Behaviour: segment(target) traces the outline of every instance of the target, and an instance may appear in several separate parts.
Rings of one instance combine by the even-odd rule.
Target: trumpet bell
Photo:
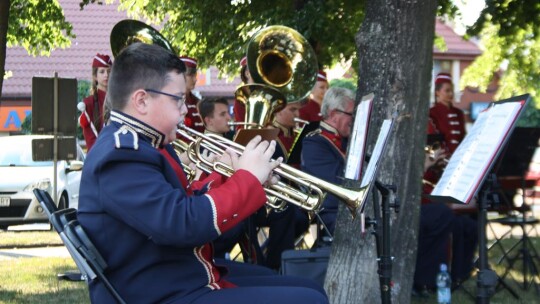
[[[142,22],[135,20],[126,19],[119,22],[114,26],[111,32],[110,39],[111,50],[114,57],[116,57],[123,49],[131,44],[138,42],[149,44],[156,44],[168,50],[173,53],[176,53],[171,44],[156,30],[150,26]]]
[[[306,98],[315,84],[318,67],[316,56],[311,46],[305,38],[296,31],[288,27],[282,26],[269,26],[258,31],[252,38],[247,47],[247,62],[248,68],[255,83],[259,83],[274,87],[284,95],[287,102],[295,102]]]
[[[246,113],[245,122],[250,122],[245,128],[261,128],[269,124],[273,113],[278,112],[286,106],[285,96],[279,91],[271,87],[259,84],[251,84],[249,85],[245,85],[238,88],[235,93],[236,100],[244,104],[246,109]]]

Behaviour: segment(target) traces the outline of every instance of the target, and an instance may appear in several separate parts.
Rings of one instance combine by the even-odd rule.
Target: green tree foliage
[[[325,1],[321,0],[277,0],[273,1],[261,0],[246,1],[242,0],[231,1],[215,0],[200,1],[184,0],[159,0],[137,1],[120,0],[120,9],[126,10],[133,18],[141,18],[161,27],[160,31],[176,48],[179,54],[196,57],[202,67],[216,66],[224,73],[234,75],[238,73],[239,61],[245,54],[246,44],[256,31],[268,25],[286,25],[298,31],[315,47],[320,65],[328,67],[338,60],[348,60],[355,56],[354,36],[363,19],[364,0]],[[85,0],[81,2],[82,7],[97,1]]]
[[[540,108],[538,101],[540,92],[540,3],[536,0],[487,0],[486,5],[479,18],[468,30],[468,36],[479,36],[483,52],[465,72],[462,78],[461,86],[476,86],[484,92],[497,72],[501,71],[500,87],[496,97],[498,99],[528,93],[534,98],[536,110]],[[531,118],[539,115],[530,115]]]
[[[51,50],[58,47],[65,48],[71,45],[71,38],[76,38],[72,31],[72,25],[65,20],[64,13],[57,0],[11,0],[11,3],[7,36],[7,47],[22,46],[32,55],[49,56]]]
[[[9,8],[9,14],[1,14],[2,18],[8,18],[8,20],[0,20],[0,24],[7,24],[7,27],[0,26],[0,37],[5,38],[5,40],[0,39],[0,41],[5,41],[5,46],[9,47],[20,46],[25,48],[30,55],[37,56],[49,56],[51,51],[56,48],[65,48],[71,45],[71,39],[75,37],[73,31],[72,25],[65,20],[64,13],[57,0],[2,0],[2,8]],[[0,79],[0,96],[4,77],[7,75],[4,70],[4,65],[6,53],[4,48],[0,48],[0,75],[5,76]]]

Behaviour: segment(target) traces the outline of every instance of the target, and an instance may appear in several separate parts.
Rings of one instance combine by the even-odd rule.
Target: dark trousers
[[[453,222],[454,216],[451,210],[445,204],[432,203],[421,206],[417,258],[414,280],[414,285],[418,287],[423,286],[433,289],[436,285],[435,280],[440,268],[441,263],[448,264],[449,260],[448,251],[449,253],[449,237],[453,227]]]
[[[275,210],[271,210],[267,219],[267,224],[269,228],[269,236],[267,244],[266,266],[275,269],[279,269],[281,262],[281,255],[286,250],[294,249],[296,239],[307,231],[310,225],[307,213],[297,206],[290,203],[285,210],[279,212]]]
[[[463,281],[469,277],[473,268],[473,260],[477,244],[478,236],[477,231],[477,221],[469,216],[467,215],[459,215],[454,217],[454,222],[452,232],[452,258],[451,273],[452,281],[455,282]]]
[[[233,303],[248,303],[252,304],[265,303],[293,304],[304,303],[329,303],[326,294],[322,288],[312,281],[308,279],[288,276],[271,275],[273,276],[246,276],[225,278],[239,287],[211,291],[191,302],[195,304],[210,303],[218,303],[222,304]]]

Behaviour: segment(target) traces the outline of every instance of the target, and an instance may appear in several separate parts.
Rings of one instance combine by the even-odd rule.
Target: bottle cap
[[[441,264],[440,265],[440,270],[443,271],[447,271],[447,265],[443,263]]]

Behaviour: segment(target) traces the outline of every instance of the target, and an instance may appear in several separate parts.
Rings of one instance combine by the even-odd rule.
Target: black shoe
[[[413,297],[424,298],[429,298],[430,294],[430,293],[427,287],[425,286],[415,286],[417,287],[413,287],[412,292],[413,293],[411,293]]]

